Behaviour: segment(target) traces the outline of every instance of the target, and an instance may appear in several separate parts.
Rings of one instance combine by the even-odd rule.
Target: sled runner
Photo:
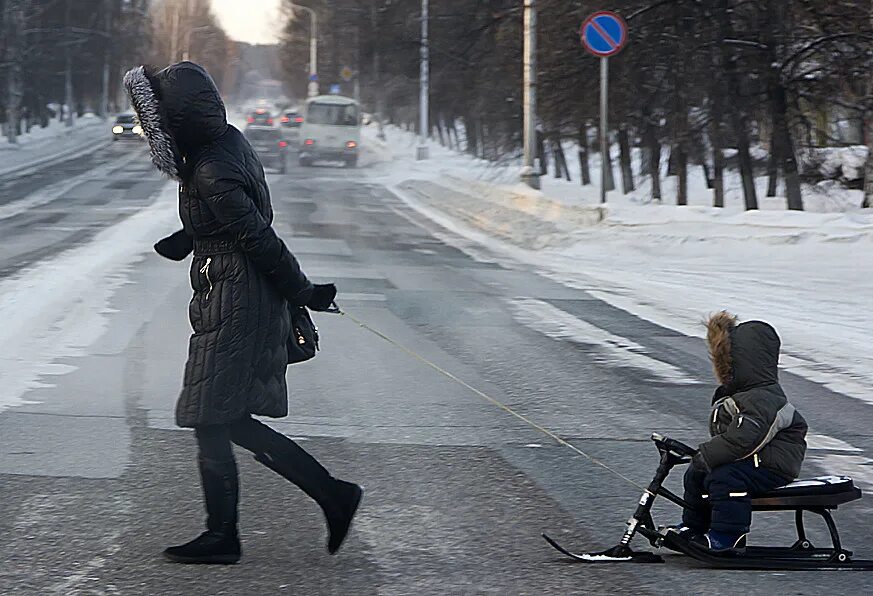
[[[665,561],[659,554],[631,550],[630,542],[638,532],[657,548],[664,547],[688,556],[710,567],[738,569],[789,570],[818,569],[852,569],[873,570],[873,560],[853,560],[853,553],[843,547],[831,512],[841,505],[861,498],[861,492],[847,476],[826,476],[795,481],[787,485],[753,497],[752,502],[753,511],[794,511],[797,541],[789,547],[748,546],[742,551],[714,552],[695,543],[673,529],[657,529],[651,514],[651,509],[656,497],[661,496],[681,507],[691,509],[691,505],[661,485],[675,466],[689,463],[696,452],[694,448],[659,434],[651,436],[660,454],[660,462],[654,477],[641,498],[618,545],[605,551],[588,553],[572,553],[543,533],[546,541],[561,553],[577,560],[592,563],[619,562],[660,563]],[[807,537],[804,525],[804,512],[822,517],[830,533],[831,547],[814,547]]]

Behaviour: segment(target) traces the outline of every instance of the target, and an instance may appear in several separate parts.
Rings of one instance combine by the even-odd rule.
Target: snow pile
[[[818,148],[810,150],[801,161],[802,172],[806,175],[817,175],[829,180],[838,180],[846,182],[854,182],[863,180],[868,150],[866,146],[849,146],[851,147],[827,148]]]
[[[385,178],[396,183],[403,180],[396,175],[406,172],[406,179],[425,179],[437,181],[449,177],[485,183],[511,192],[534,192],[519,184],[520,160],[515,158],[498,164],[451,151],[435,143],[430,143],[431,160],[419,163],[413,159],[417,142],[415,135],[394,127],[386,127],[393,154],[393,161],[403,162],[403,168],[395,168],[385,172]],[[572,182],[547,176],[541,178],[542,197],[572,205],[599,206],[599,183],[600,161],[598,154],[591,155],[589,168],[595,184],[581,186],[581,171],[575,143],[567,142],[564,147]],[[808,213],[857,213],[862,202],[862,191],[845,188],[833,180],[813,185],[803,184],[804,207]],[[616,207],[652,204],[650,178],[638,175],[642,170],[642,153],[634,148],[632,155],[636,189],[625,195],[619,190],[608,192],[609,207],[614,214]],[[728,212],[740,213],[746,211],[739,173],[733,170],[725,170],[725,208],[708,211],[717,222]],[[688,202],[690,207],[707,208],[712,207],[713,191],[707,188],[702,166],[689,166],[688,187]],[[676,204],[677,178],[668,175],[666,154],[661,161],[662,202],[653,205],[665,210],[664,218],[680,217],[681,210],[673,210],[668,206]],[[766,197],[768,180],[762,173],[755,181],[760,211],[785,212],[784,185],[780,182],[776,197]],[[860,167],[863,173],[863,147],[834,150],[841,171]],[[617,146],[611,152],[617,188],[621,188]],[[375,131],[364,128],[364,136],[375,135]],[[651,217],[655,209],[645,213]]]

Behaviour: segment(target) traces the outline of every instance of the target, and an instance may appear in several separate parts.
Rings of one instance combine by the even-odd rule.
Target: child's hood
[[[707,322],[707,342],[715,374],[719,382],[730,394],[757,386],[778,382],[778,363],[781,341],[773,326],[761,321],[749,321],[738,325],[736,317],[723,311],[712,316]]]

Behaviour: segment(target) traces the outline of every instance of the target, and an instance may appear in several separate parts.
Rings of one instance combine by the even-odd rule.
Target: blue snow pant
[[[702,534],[711,529],[725,534],[736,535],[747,533],[750,529],[752,513],[751,497],[771,490],[790,482],[786,479],[762,467],[756,467],[751,459],[747,459],[716,467],[708,473],[689,465],[684,477],[684,498],[694,509],[683,509],[683,524],[688,527],[696,534]]]

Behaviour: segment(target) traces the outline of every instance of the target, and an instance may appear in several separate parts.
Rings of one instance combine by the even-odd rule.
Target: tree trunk
[[[710,138],[712,146],[713,176],[713,189],[714,195],[713,202],[713,206],[719,208],[724,207],[724,179],[723,175],[724,169],[723,142],[723,137],[721,125],[721,111],[717,108],[719,113],[712,118]]]
[[[475,120],[470,117],[465,117],[464,122],[466,141],[466,152],[475,157],[478,156],[478,139],[476,133],[476,127]]]
[[[613,167],[611,159],[610,142],[607,131],[606,154],[601,156],[601,160],[605,160],[606,166],[605,172],[606,176],[605,189],[607,192],[615,190],[615,184],[613,172]],[[600,130],[598,125],[598,138],[600,138]]]
[[[803,204],[797,163],[795,153],[793,138],[788,124],[786,92],[784,87],[776,77],[779,73],[773,73],[772,106],[774,113],[774,133],[777,140],[776,144],[780,153],[780,160],[786,187],[787,204],[788,210],[803,210]]]
[[[683,206],[688,204],[687,183],[688,168],[687,167],[687,153],[685,149],[684,144],[680,142],[676,149],[677,188],[677,205]]]
[[[448,146],[447,145],[444,133],[444,127],[443,118],[441,114],[437,120],[436,125],[440,144],[444,147]]]
[[[775,131],[775,125],[771,137],[770,150],[768,158],[768,164],[767,168],[768,182],[767,197],[775,197],[777,193],[780,152]]]
[[[578,149],[581,177],[581,182],[583,186],[591,184],[589,161],[588,128],[586,124],[580,124],[579,128]]]
[[[540,165],[540,176],[548,176],[548,157],[545,148],[545,136],[543,132],[538,130],[536,134],[537,152]]]
[[[754,173],[749,148],[749,138],[747,117],[741,105],[741,99],[738,94],[739,84],[736,61],[731,48],[727,43],[719,42],[722,66],[726,75],[726,97],[732,128],[737,140],[738,157],[746,210],[758,209],[757,197],[754,182]],[[734,39],[733,27],[730,20],[733,13],[728,0],[719,0],[715,13],[718,23],[718,35],[720,40]]]
[[[873,116],[869,110],[866,122],[866,142],[868,150],[865,167],[864,188],[864,194],[862,204],[862,208],[868,208],[873,207]]]
[[[653,202],[661,202],[662,198],[660,179],[661,147],[656,131],[655,124],[650,121],[646,123],[645,142],[649,156],[649,164],[648,173],[651,180],[651,196]]]
[[[675,148],[675,144],[671,149],[668,157],[667,172],[667,176],[676,176],[678,172],[677,173],[677,168],[675,158],[676,146]]]
[[[7,139],[9,143],[16,144],[20,125],[20,106],[24,93],[22,75],[22,60],[24,52],[22,45],[25,41],[25,35],[21,32],[24,28],[24,19],[23,8],[19,1],[7,0],[4,5],[3,22],[5,30],[2,36],[6,38],[6,54],[5,59],[7,63],[6,90],[6,127]]]
[[[476,119],[476,130],[478,141],[479,153],[478,157],[484,160],[487,156],[486,151],[485,137],[484,124],[481,119]]]
[[[621,127],[618,132],[618,138],[620,150],[620,165],[622,177],[623,191],[625,195],[635,190],[633,176],[629,141],[627,128]]]
[[[764,40],[769,50],[768,61],[770,65],[767,75],[768,95],[773,126],[773,144],[779,156],[778,161],[781,167],[786,189],[787,206],[789,210],[803,210],[803,205],[793,137],[788,120],[788,104],[786,88],[782,81],[778,63],[778,58],[775,53],[777,28],[784,25],[784,7],[773,2],[767,2],[764,8],[765,21],[772,25],[764,28],[765,34]]]
[[[572,181],[570,173],[567,164],[565,154],[562,147],[560,134],[556,133],[552,138],[552,145],[556,163],[555,174],[555,178],[561,178],[563,174],[567,181]]]
[[[868,208],[873,207],[873,57],[870,58],[867,73],[867,108],[864,113],[865,119],[865,139],[868,150],[865,166],[864,189],[864,194],[862,202],[862,208]],[[873,27],[873,0],[870,0],[869,21],[871,27]]]

